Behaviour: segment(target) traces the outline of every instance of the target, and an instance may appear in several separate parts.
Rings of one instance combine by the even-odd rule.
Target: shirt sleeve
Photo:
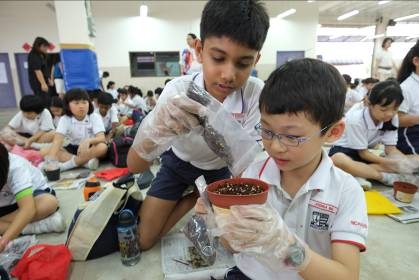
[[[366,137],[366,132],[364,128],[364,127],[359,124],[355,123],[348,123],[345,128],[345,135],[347,138],[347,143],[348,143],[346,148],[349,148],[357,150],[363,150],[368,148],[368,140]]]
[[[344,182],[345,187],[341,195],[338,214],[335,218],[331,231],[331,243],[337,243],[335,242],[350,244],[359,247],[362,252],[366,249],[366,240],[368,232],[368,220],[366,204],[364,192],[355,179],[348,175]]]
[[[397,144],[398,138],[398,131],[396,130],[387,130],[389,131],[385,131],[382,137],[382,143],[385,145],[391,146],[395,146]],[[392,122],[392,124],[396,127],[400,126],[399,125],[398,115],[397,114],[393,117]]]
[[[408,113],[410,111],[410,107],[413,102],[410,99],[411,94],[410,94],[408,89],[405,83],[403,83],[401,84],[402,92],[404,98],[402,102],[399,107],[399,111],[404,113]]]
[[[105,128],[103,122],[101,118],[98,114],[94,113],[91,114],[91,118],[93,129],[94,136],[95,135],[99,134],[97,133],[105,132]]]
[[[45,110],[41,113],[40,120],[40,130],[45,131],[49,131],[54,129],[54,125],[52,117],[50,112],[46,109],[43,109]]]
[[[10,175],[10,181],[9,185],[11,190],[15,196],[21,191],[25,189],[33,187],[32,186],[32,178],[29,166],[22,160],[19,160],[16,156],[13,164],[13,166],[11,162],[11,167],[9,177]]]
[[[11,127],[16,130],[17,129],[21,127],[22,123],[22,112],[18,112],[10,121],[10,122],[7,124]]]
[[[56,131],[56,132],[61,134],[64,135],[64,136],[68,134],[68,132],[70,125],[71,120],[68,116],[65,116],[61,117],[58,123],[58,125]]]
[[[111,107],[110,110],[111,123],[117,123],[119,122],[117,109],[113,107]]]

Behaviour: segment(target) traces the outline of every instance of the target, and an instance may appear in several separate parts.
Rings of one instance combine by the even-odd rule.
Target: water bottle
[[[117,230],[122,264],[128,266],[132,266],[138,263],[141,256],[141,252],[139,246],[138,240],[136,218],[130,209],[125,209],[120,212],[118,222]]]

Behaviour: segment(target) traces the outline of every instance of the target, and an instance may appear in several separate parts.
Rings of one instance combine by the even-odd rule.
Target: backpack
[[[108,147],[108,157],[114,166],[119,167],[127,167],[127,162],[126,162],[129,149],[131,146],[133,142],[134,138],[127,136],[118,136],[113,139],[112,140]]]

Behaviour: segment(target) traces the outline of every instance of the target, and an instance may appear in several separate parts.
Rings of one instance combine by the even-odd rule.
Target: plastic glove
[[[137,153],[145,160],[151,161],[157,157],[168,148],[179,135],[185,135],[193,131],[196,133],[202,133],[202,128],[198,120],[197,116],[204,114],[205,107],[184,95],[177,95],[168,98],[166,102],[159,103],[154,109],[153,112],[147,115],[142,122],[138,130],[132,146]]]
[[[278,271],[285,268],[300,271],[304,270],[310,261],[310,251],[307,245],[296,236],[287,226],[279,215],[276,210],[263,205],[238,205],[230,207],[230,211],[229,215],[224,215],[216,216],[216,221],[222,232],[222,236],[235,251],[251,255],[274,271]]]

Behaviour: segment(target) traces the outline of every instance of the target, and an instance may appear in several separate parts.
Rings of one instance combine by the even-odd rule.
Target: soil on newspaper
[[[190,259],[188,262],[192,265],[193,269],[194,268],[206,267],[210,265],[200,256],[200,255],[195,247],[191,246],[192,247],[188,247],[188,251]]]

